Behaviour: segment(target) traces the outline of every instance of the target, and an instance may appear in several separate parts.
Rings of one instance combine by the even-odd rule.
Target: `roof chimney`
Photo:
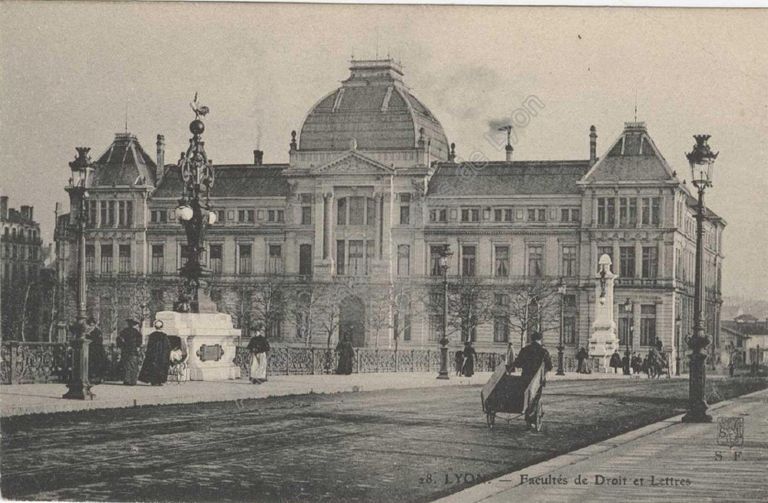
[[[5,220],[9,219],[8,218],[8,196],[0,196],[0,219]]]
[[[156,184],[158,184],[162,178],[164,173],[164,158],[165,146],[164,135],[158,134],[157,137],[156,148],[157,146],[156,157],[157,170],[156,177]]]
[[[450,152],[448,158],[449,161],[454,162],[456,157],[455,148],[455,143],[451,143],[450,146]]]
[[[253,150],[254,160],[254,164],[257,166],[261,166],[263,162],[263,156],[264,152],[262,150],[256,149],[257,150]]]
[[[506,161],[510,163],[513,159],[513,151],[514,149],[510,143],[506,143],[508,144],[505,146],[506,156]]]
[[[596,155],[597,141],[596,127],[593,124],[590,128],[590,136],[589,134],[590,140],[590,166],[594,165],[597,159]]]

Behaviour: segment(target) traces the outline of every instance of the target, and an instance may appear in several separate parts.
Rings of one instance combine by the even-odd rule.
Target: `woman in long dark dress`
[[[619,368],[622,366],[622,359],[620,355],[617,350],[615,350],[610,359],[609,366],[614,369],[614,373],[617,373]]]
[[[463,353],[464,359],[464,363],[462,369],[462,374],[467,377],[471,377],[474,373],[474,362],[477,356],[477,354],[470,341],[466,341]]]
[[[117,346],[120,350],[120,366],[123,376],[123,383],[126,385],[135,385],[137,381],[139,370],[139,349],[142,344],[142,335],[135,327],[139,324],[136,320],[130,319],[126,319],[127,326],[119,334],[116,341]]]
[[[93,384],[100,384],[104,379],[106,371],[106,354],[103,343],[103,337],[101,332],[97,325],[96,320],[92,317],[88,317],[85,338],[91,342],[88,347],[89,371],[89,381]]]
[[[464,361],[464,355],[462,350],[458,350],[455,354],[455,371],[457,376],[460,376],[462,372],[462,369]]]
[[[169,372],[170,362],[170,343],[166,333],[161,331],[164,323],[157,319],[154,324],[155,331],[149,334],[145,356],[138,379],[154,386],[160,386],[167,381]]]
[[[336,373],[340,375],[351,375],[353,367],[354,349],[348,338],[346,338],[338,342],[336,350],[339,356]]]

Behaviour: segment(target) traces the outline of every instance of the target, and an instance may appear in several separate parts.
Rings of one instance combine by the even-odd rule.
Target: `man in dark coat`
[[[587,373],[586,366],[586,360],[588,357],[588,353],[584,347],[581,347],[577,353],[576,357],[578,364],[577,369],[577,373]]]
[[[467,341],[464,348],[463,353],[464,359],[462,369],[462,375],[468,377],[472,377],[474,373],[474,364],[477,354],[475,350],[472,346],[472,341]]]
[[[105,377],[107,360],[103,342],[103,337],[101,332],[97,325],[95,318],[91,316],[87,320],[85,336],[90,342],[88,349],[89,380],[93,384],[100,384]]]
[[[521,375],[526,388],[536,373],[543,364],[545,373],[551,371],[553,367],[549,352],[543,346],[543,338],[541,333],[535,332],[531,336],[531,343],[521,349],[515,361],[515,366],[520,367],[522,371]],[[540,404],[542,389],[540,388],[537,394],[526,411],[526,421],[529,426],[534,425]]]
[[[350,375],[353,369],[354,349],[349,339],[346,337],[339,341],[336,347],[336,351],[338,354],[338,362],[336,374],[343,375]]]
[[[464,364],[464,358],[463,351],[458,349],[455,353],[455,357],[454,359],[456,376],[460,376],[462,372],[463,362]]]
[[[138,321],[131,319],[125,319],[127,326],[119,333],[116,341],[117,347],[121,350],[120,359],[120,365],[123,375],[123,383],[126,385],[136,385],[139,371],[139,350],[142,344],[142,334],[135,328],[139,325]]]
[[[150,384],[154,386],[160,386],[167,381],[170,364],[170,343],[166,333],[162,332],[163,322],[157,319],[154,324],[155,331],[150,334],[148,338],[145,356],[139,375],[139,380]]]
[[[610,359],[610,360],[609,364],[611,368],[614,368],[614,373],[618,373],[618,368],[622,366],[622,360],[618,350],[615,350]]]

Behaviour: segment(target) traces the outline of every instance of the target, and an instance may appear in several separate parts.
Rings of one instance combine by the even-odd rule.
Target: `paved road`
[[[3,497],[52,500],[67,499],[125,501],[152,500],[205,501],[425,501],[551,457],[680,412],[687,393],[685,381],[632,382],[622,381],[550,382],[545,393],[545,432],[527,432],[521,420],[499,423],[489,432],[480,408],[479,387],[460,387],[351,393],[328,396],[283,397],[222,404],[180,405],[119,410],[103,410],[3,420],[1,465]],[[719,384],[719,393],[729,395],[728,384]]]

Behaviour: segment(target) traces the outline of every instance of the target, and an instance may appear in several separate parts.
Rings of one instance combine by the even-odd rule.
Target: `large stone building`
[[[442,331],[442,280],[438,260],[445,244],[453,252],[448,271],[450,320],[448,333],[453,345],[470,336],[479,347],[501,349],[509,339],[517,346],[532,327],[545,330],[547,344],[556,345],[562,330],[568,355],[587,343],[591,329],[598,256],[609,254],[619,277],[616,288],[618,328],[623,347],[631,336],[633,348],[642,352],[656,337],[676,353],[691,330],[695,241],[694,198],[655,146],[644,123],[630,122],[599,159],[595,128],[586,135],[584,159],[549,161],[514,161],[508,144],[506,162],[461,162],[434,114],[405,87],[401,68],[392,60],[352,61],[350,78],[312,107],[298,133],[292,132],[288,164],[263,164],[263,151],[254,151],[253,163],[215,166],[216,181],[211,202],[219,218],[208,230],[205,262],[211,272],[211,297],[243,327],[258,320],[266,323],[271,337],[306,342],[311,333],[316,343],[348,334],[355,345],[433,347]],[[109,334],[129,311],[144,317],[174,304],[177,272],[185,259],[184,233],[174,213],[182,188],[175,164],[166,164],[164,138],[158,135],[156,161],[149,157],[133,135],[119,133],[107,151],[96,161],[86,256],[90,276],[89,305]],[[723,221],[709,211],[706,226],[706,270],[708,331],[717,342]],[[68,247],[62,227],[57,235],[63,247]]]
[[[34,220],[34,207],[23,204],[19,210],[9,207],[8,196],[2,195],[0,199],[0,226],[2,230],[0,236],[0,315],[2,321],[2,339],[21,339],[34,340],[38,339],[41,328],[36,315],[39,306],[40,296],[38,281],[43,263],[43,254],[39,223]]]

